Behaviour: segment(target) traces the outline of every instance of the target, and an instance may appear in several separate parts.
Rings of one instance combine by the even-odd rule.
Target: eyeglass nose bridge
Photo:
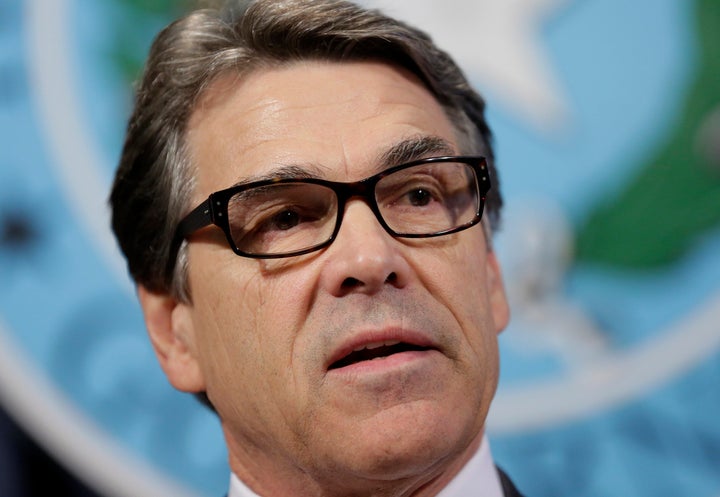
[[[351,199],[360,199],[369,207],[378,222],[388,234],[394,237],[398,234],[392,230],[385,220],[381,212],[375,196],[375,188],[378,182],[382,179],[383,175],[380,175],[355,182],[347,183],[338,183],[334,184],[334,188],[337,198],[337,216],[335,228],[329,243],[332,243],[336,239],[343,221],[347,204]]]

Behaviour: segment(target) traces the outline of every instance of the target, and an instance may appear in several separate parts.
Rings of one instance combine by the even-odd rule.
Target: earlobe
[[[147,329],[158,360],[170,383],[178,390],[195,393],[205,390],[204,379],[197,358],[197,354],[194,344],[194,332],[191,314],[191,305],[179,301],[167,294],[153,292],[139,284],[138,289],[138,297],[142,308]]]
[[[487,254],[487,276],[487,282],[492,315],[496,328],[496,332],[499,333],[504,330],[509,321],[509,308],[502,278],[500,266],[494,251],[490,250]]]

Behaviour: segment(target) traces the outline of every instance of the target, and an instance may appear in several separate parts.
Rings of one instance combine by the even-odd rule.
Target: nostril
[[[347,277],[342,283],[342,288],[347,289],[351,289],[361,285],[361,281],[357,279],[352,277]]]
[[[350,289],[365,285],[362,281],[356,278],[352,277],[348,277],[343,280],[342,285],[341,285],[343,289]],[[392,271],[385,280],[385,283],[390,284],[394,284],[398,281],[398,277],[396,273]]]

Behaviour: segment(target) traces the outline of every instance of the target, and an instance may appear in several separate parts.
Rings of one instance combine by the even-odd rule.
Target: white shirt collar
[[[503,497],[501,485],[492,457],[488,440],[484,435],[480,448],[449,484],[436,496],[438,497]],[[230,480],[230,488],[228,497],[260,497],[251,490],[233,473]]]
[[[499,476],[492,457],[489,443],[486,436],[485,435],[478,450],[456,476],[436,497],[504,497]]]

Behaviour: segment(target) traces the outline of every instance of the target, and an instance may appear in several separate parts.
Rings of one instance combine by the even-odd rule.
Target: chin
[[[474,419],[458,420],[456,412],[454,422],[447,422],[454,417],[439,412],[431,417],[426,411],[425,416],[399,416],[395,412],[392,423],[384,423],[379,419],[380,424],[375,426],[369,425],[349,436],[350,443],[344,446],[338,456],[345,460],[349,472],[366,479],[383,481],[410,478],[421,474],[429,476],[440,472],[455,459],[460,457],[482,430],[482,424],[478,424]]]

